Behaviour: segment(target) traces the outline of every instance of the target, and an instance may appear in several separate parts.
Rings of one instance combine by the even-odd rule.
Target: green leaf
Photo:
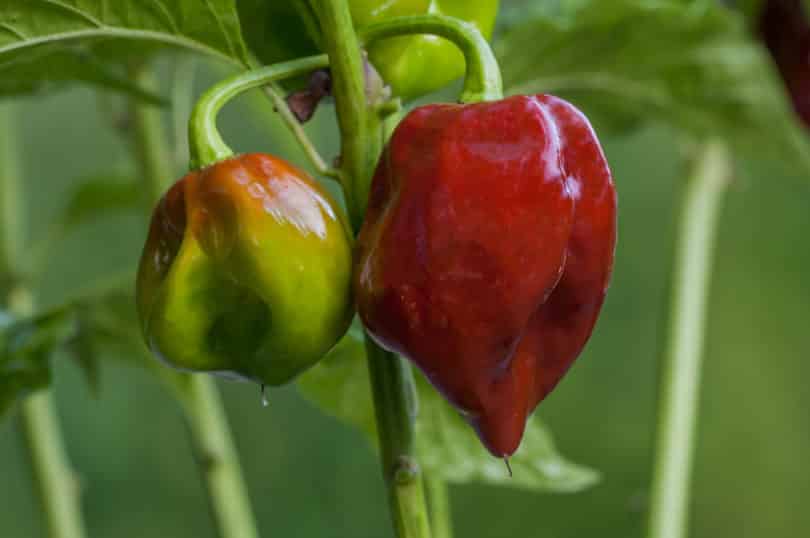
[[[767,54],[749,31],[741,15],[714,2],[702,1],[686,3],[673,1],[581,0],[569,11],[555,15],[538,13],[504,32],[496,47],[508,93],[555,93],[571,101],[595,119],[598,128],[622,130],[650,121],[665,122],[695,136],[719,135],[727,137],[743,153],[753,157],[800,164],[810,169],[810,144],[793,113],[785,91]]]
[[[557,452],[547,427],[536,414],[529,420],[520,449],[510,460],[515,476],[510,479],[503,462],[492,457],[482,446],[473,431],[460,416],[421,375],[416,374],[419,408],[416,425],[417,449],[421,464],[430,475],[455,483],[475,482],[552,492],[576,492],[591,486],[597,482],[598,474],[592,470],[567,461]],[[360,429],[374,445],[377,441],[374,413],[370,390],[362,328],[356,321],[349,332],[319,364],[299,378],[298,387],[304,395],[328,413]]]
[[[143,189],[136,181],[110,174],[93,177],[79,182],[70,194],[58,217],[49,223],[46,233],[29,248],[28,261],[35,271],[44,266],[56,245],[79,226],[95,219],[131,212],[142,212],[144,194]]]
[[[111,214],[119,214],[125,212],[142,211],[144,194],[142,186],[136,180],[110,175],[101,175],[79,182],[70,195],[59,218],[58,224],[63,231],[67,231],[85,222]]]
[[[133,97],[141,101],[158,106],[164,106],[168,103],[165,98],[139,86],[126,75],[123,65],[113,65],[101,58],[91,46],[67,46],[60,50],[41,49],[42,54],[29,54],[21,55],[9,65],[5,66],[0,59],[0,73],[4,73],[0,81],[0,94],[25,94],[55,90],[70,82],[77,81],[95,85]]]
[[[238,8],[245,40],[250,48],[263,64],[271,64],[317,53],[317,32],[310,8],[305,0],[289,0],[282,2],[259,0],[237,0]]]
[[[247,65],[249,58],[242,37],[234,0],[153,0],[146,2],[139,0],[123,0],[112,2],[101,0],[5,0],[0,11],[0,93],[17,93],[28,92],[75,80],[95,83],[113,89],[129,92],[148,100],[155,100],[155,96],[139,88],[126,78],[123,67],[143,59],[156,51],[167,48],[184,49],[215,56],[239,65]]]
[[[16,399],[34,390],[47,386],[50,381],[50,358],[55,350],[74,335],[76,330],[75,319],[70,309],[62,308],[30,318],[18,319],[5,312],[0,313],[0,417],[6,412]]]
[[[97,383],[98,373],[103,363],[113,357],[124,361],[128,364],[140,368],[145,368],[168,387],[174,390],[186,390],[189,376],[162,363],[149,351],[144,341],[136,314],[135,299],[132,293],[135,276],[131,273],[114,275],[94,290],[87,290],[78,294],[72,305],[78,324],[77,336],[70,343],[68,349],[82,368],[91,387],[97,389]]]

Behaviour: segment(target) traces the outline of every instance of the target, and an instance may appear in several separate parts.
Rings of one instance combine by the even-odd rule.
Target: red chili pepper
[[[595,135],[583,113],[555,96],[515,96],[500,101],[463,105],[429,105],[415,109],[397,126],[375,173],[365,222],[359,235],[355,286],[359,313],[373,338],[386,348],[406,356],[425,372],[430,381],[464,414],[494,456],[508,456],[518,448],[528,415],[558,382],[585,345],[601,308],[610,276],[614,252],[616,199],[610,171]]]

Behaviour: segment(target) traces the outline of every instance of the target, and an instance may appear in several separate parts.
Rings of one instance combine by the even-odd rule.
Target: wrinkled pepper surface
[[[616,196],[611,174],[595,134],[583,114],[567,102],[551,96],[535,95],[467,105],[439,104],[420,107],[411,112],[396,129],[380,161],[373,180],[366,219],[358,238],[354,286],[358,311],[370,334],[379,344],[410,359],[468,420],[488,449],[498,457],[508,456],[518,448],[528,416],[556,385],[583,348],[592,331],[605,296],[612,268],[616,235]]]
[[[464,74],[465,64],[463,55],[453,43],[433,35],[416,35],[389,39],[372,44],[369,48],[369,59],[386,82],[392,88],[394,95],[410,99],[438,90]],[[396,17],[411,15],[434,14],[451,16],[472,24],[487,38],[491,36],[497,15],[499,0],[349,0],[354,24],[357,28]]]
[[[247,154],[225,160],[198,171],[193,171],[175,183],[156,207],[141,260],[137,280],[137,305],[144,335],[153,351],[172,366],[191,371],[219,372],[272,385],[283,384],[320,359],[344,335],[353,314],[351,291],[351,245],[344,218],[326,192],[303,172],[280,159],[264,154]]]

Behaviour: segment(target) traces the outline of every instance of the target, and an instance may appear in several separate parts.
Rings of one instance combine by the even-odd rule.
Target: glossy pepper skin
[[[408,357],[469,421],[494,456],[508,456],[518,448],[528,415],[561,379],[589,338],[604,299],[611,272],[616,235],[616,197],[611,174],[596,137],[586,118],[573,106],[555,97],[540,94],[468,105],[439,104],[416,108],[397,127],[375,172],[366,218],[356,245],[355,289],[358,312],[373,338],[384,347]]]
[[[369,48],[369,59],[397,97],[411,99],[438,90],[464,74],[465,64],[463,56],[456,46],[449,41],[430,35],[419,35],[389,39],[374,43]],[[438,14],[451,16],[475,25],[487,39],[491,36],[497,15],[499,0],[349,0],[353,21],[358,28],[374,23],[401,16],[425,14]]]
[[[767,0],[764,4],[759,20],[759,31],[774,60],[791,96],[795,110],[806,126],[810,128],[810,23],[802,0]]]
[[[156,207],[141,260],[137,280],[137,304],[143,332],[150,347],[168,364],[185,370],[223,373],[271,385],[283,384],[320,359],[346,332],[353,313],[351,293],[351,246],[344,219],[333,200],[312,179],[283,160],[262,154],[248,154],[231,158],[185,176],[173,185]]]

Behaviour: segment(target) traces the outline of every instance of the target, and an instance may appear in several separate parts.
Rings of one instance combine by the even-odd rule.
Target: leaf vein
[[[41,0],[44,4],[49,4],[62,9],[68,12],[78,16],[84,19],[95,26],[100,28],[106,25],[101,21],[84,11],[64,3],[60,0]]]
[[[161,32],[145,30],[132,30],[107,26],[96,29],[57,33],[40,36],[0,47],[0,56],[18,50],[54,42],[78,40],[85,38],[106,37],[114,37],[118,38],[155,41],[178,46],[215,56],[242,67],[241,61],[209,46],[180,35],[176,36]]]
[[[11,25],[7,23],[0,23],[0,29],[4,30],[16,37],[17,39],[22,40],[27,39],[27,35],[22,32]]]
[[[206,0],[206,5],[208,9],[214,17],[220,30],[225,38],[228,48],[230,53],[235,57],[239,56],[234,45],[217,9],[212,5],[211,0]]]

